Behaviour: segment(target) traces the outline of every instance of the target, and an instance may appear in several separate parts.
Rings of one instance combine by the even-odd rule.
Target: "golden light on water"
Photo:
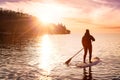
[[[52,49],[52,44],[50,40],[48,35],[44,35],[42,38],[41,47],[41,52],[40,61],[39,59],[40,63],[39,67],[48,72],[46,73],[49,74],[51,70],[51,65],[52,61],[51,56],[53,55],[51,51]]]

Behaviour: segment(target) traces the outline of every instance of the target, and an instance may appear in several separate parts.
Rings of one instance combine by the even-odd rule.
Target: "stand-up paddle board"
[[[84,68],[96,65],[97,64],[102,61],[99,59],[101,58],[96,57],[92,59],[92,63],[81,63],[74,65],[77,67]]]
[[[68,65],[70,67],[74,67],[83,68],[90,67],[96,65],[100,62],[101,62],[100,58],[99,57],[95,57],[92,59],[92,63],[86,62],[88,63],[78,62],[74,62]]]

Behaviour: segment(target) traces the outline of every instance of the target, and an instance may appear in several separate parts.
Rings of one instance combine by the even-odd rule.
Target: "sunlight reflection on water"
[[[50,64],[52,60],[50,59],[51,57],[49,56],[53,55],[51,51],[52,49],[52,45],[48,35],[44,35],[42,38],[42,40],[40,44],[41,44],[41,48],[38,50],[41,52],[41,56],[40,56],[39,60],[41,64],[39,64],[39,67],[46,71],[47,71],[48,75],[49,74],[51,70],[50,66],[51,68]]]
[[[34,58],[33,63],[36,63],[37,61],[37,67],[45,71],[46,72],[41,72],[46,75],[51,75],[49,74],[53,73],[53,69],[55,69],[58,65],[59,67],[62,60],[63,60],[61,55],[59,54],[61,53],[58,49],[60,48],[56,46],[59,46],[53,42],[55,42],[51,36],[49,35],[45,35],[41,37],[40,37],[37,39],[38,41],[36,45],[38,45],[36,55],[38,55],[37,59],[36,57],[34,57],[35,59]],[[60,44],[59,42],[58,44]]]

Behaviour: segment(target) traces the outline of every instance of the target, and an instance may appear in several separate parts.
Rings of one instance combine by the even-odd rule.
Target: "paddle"
[[[84,49],[83,48],[80,50],[74,55],[65,62],[66,65],[68,65],[72,59],[74,57],[80,52]]]

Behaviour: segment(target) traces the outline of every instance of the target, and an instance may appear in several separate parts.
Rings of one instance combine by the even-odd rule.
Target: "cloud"
[[[64,19],[68,18],[70,18],[66,20],[70,20],[73,21],[74,19],[74,23],[83,23],[104,26],[118,26],[120,25],[119,20],[120,22],[120,13],[119,15],[120,11],[119,9],[120,7],[120,0],[0,0],[0,3],[5,3],[1,5],[0,6],[7,8],[10,8],[15,10],[20,9],[31,14],[32,13],[34,14],[37,10],[38,8],[36,7],[40,7],[39,12],[42,7],[43,7],[43,2],[44,4],[46,3],[50,4],[51,3],[60,4],[62,6],[67,7],[66,12],[65,10],[66,14],[66,15],[63,16]]]
[[[96,4],[104,5],[114,8],[120,8],[120,0],[94,0],[92,1],[98,3]]]
[[[114,26],[120,25],[119,23],[120,19],[119,20],[120,14],[119,16],[120,11],[119,9],[120,3],[119,5],[120,1],[120,0],[68,0],[70,1],[64,0],[56,0],[59,2],[57,3],[65,4],[65,5],[73,8],[76,9],[76,15],[74,15],[73,17],[74,19],[77,14],[76,20],[77,18],[77,20],[80,19],[80,23],[81,21],[81,19],[86,20],[86,19],[89,20],[89,23],[94,24],[100,24],[108,26],[111,25],[116,25]],[[77,23],[79,22],[78,20],[77,22]],[[75,18],[74,20],[76,21]]]
[[[0,4],[10,3],[21,2],[42,2],[46,0],[0,0]]]
[[[25,1],[23,0],[0,0],[0,4],[8,2],[16,2]]]
[[[113,27],[102,27],[100,28],[109,29],[114,29],[118,30],[119,29],[120,31],[120,26],[115,26]]]

